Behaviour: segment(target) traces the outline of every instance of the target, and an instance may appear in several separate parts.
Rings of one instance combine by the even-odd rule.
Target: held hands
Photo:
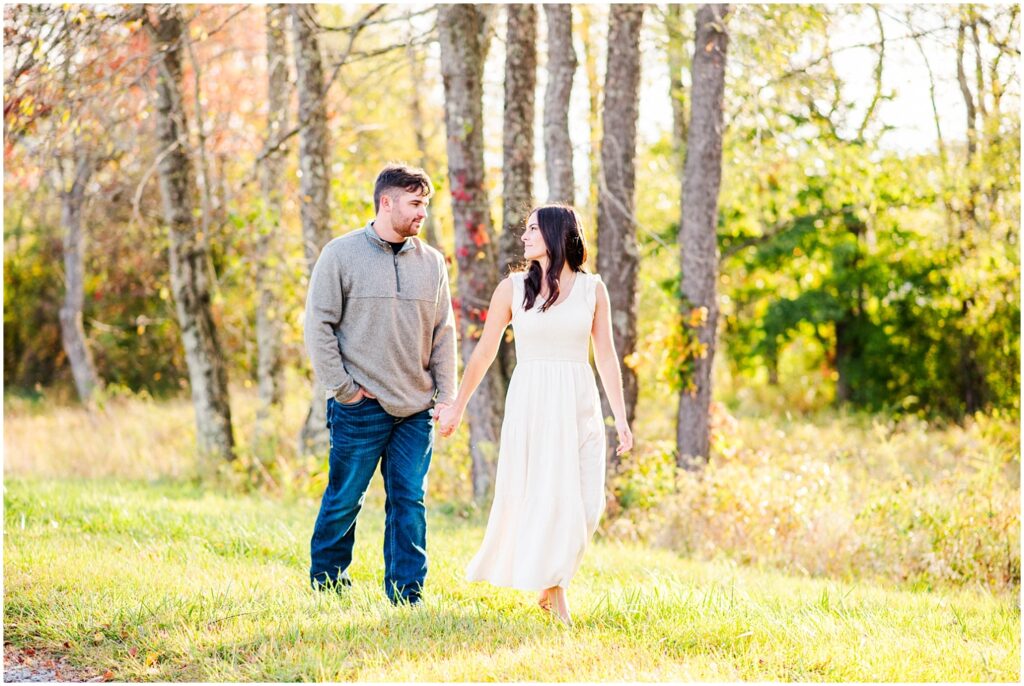
[[[633,446],[633,436],[626,420],[616,420],[615,424],[618,436],[618,445],[616,449],[616,455],[621,455],[630,450]]]
[[[439,433],[442,437],[446,438],[451,436],[461,421],[463,414],[463,410],[457,406],[442,402],[435,405],[433,417],[438,426]]]

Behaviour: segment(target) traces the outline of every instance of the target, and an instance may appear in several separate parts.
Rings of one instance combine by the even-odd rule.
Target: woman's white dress
[[[467,579],[526,590],[540,590],[555,586],[567,586],[577,570],[604,508],[605,440],[602,412],[594,373],[589,362],[589,347],[599,275],[578,273],[566,299],[543,312],[539,312],[540,298],[531,310],[523,310],[524,273],[511,274],[513,295],[511,324],[515,335],[516,366],[509,384],[502,427],[494,497],[482,546],[467,568]]]

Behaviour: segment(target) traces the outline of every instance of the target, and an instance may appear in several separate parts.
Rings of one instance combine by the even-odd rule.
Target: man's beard
[[[392,226],[396,233],[397,233],[404,238],[412,237],[417,235],[419,231],[419,225],[414,218],[402,224],[392,222]]]

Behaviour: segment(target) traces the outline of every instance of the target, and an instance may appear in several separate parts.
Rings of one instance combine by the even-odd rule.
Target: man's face
[[[417,235],[423,222],[426,218],[429,199],[419,192],[411,192],[403,190],[398,190],[392,195],[388,193],[387,197],[390,205],[390,217],[393,230],[405,238]]]

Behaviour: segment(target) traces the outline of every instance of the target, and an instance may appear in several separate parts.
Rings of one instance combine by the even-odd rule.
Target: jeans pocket
[[[353,403],[345,403],[336,400],[336,406],[347,409],[351,409],[360,407],[366,403],[366,402],[371,399],[367,396],[365,396],[357,401]]]

